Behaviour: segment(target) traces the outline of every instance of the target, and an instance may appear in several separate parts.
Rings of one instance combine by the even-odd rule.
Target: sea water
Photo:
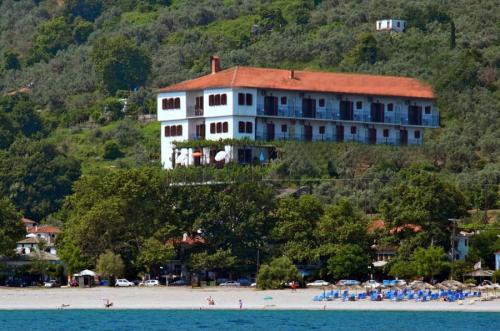
[[[214,330],[232,331],[237,330],[371,330],[414,330],[418,331],[431,330],[439,331],[444,330],[464,330],[473,331],[500,330],[500,313],[458,312],[396,312],[352,311],[296,311],[218,310],[206,311],[176,310],[58,310],[25,310],[23,311],[0,311],[0,330],[14,331],[19,330],[42,330],[46,331],[91,330]]]

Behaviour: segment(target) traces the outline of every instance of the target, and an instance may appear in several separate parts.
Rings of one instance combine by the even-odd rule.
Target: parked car
[[[220,278],[216,279],[216,285],[220,285],[221,284],[229,281],[229,279],[225,278]]]
[[[341,280],[336,284],[344,286],[351,286],[360,285],[360,282],[356,280]]]
[[[256,282],[254,282],[250,284],[250,287],[256,287],[257,286]]]
[[[118,287],[131,287],[135,286],[134,283],[131,282],[126,279],[117,279],[115,283],[115,286]]]
[[[52,288],[59,287],[61,286],[59,282],[55,280],[51,280],[47,282],[44,282],[44,287],[47,288]]]
[[[239,282],[241,286],[251,286],[252,282],[250,279],[246,278],[239,278],[238,281]]]
[[[109,286],[109,280],[100,280],[99,282],[99,286]]]
[[[138,286],[149,286],[147,287],[154,286],[159,286],[160,284],[158,280],[147,280],[138,284],[140,285]]]
[[[12,287],[28,287],[29,285],[28,283],[20,279],[11,279],[6,281],[5,286]]]
[[[235,281],[229,281],[222,283],[218,286],[233,287],[239,287],[241,284],[239,282]]]
[[[308,287],[317,287],[326,286],[330,285],[330,283],[326,281],[322,280],[315,280],[314,282],[308,283],[305,285]]]
[[[186,281],[187,280],[179,279],[173,282],[169,283],[169,285],[174,286],[185,286],[190,284]]]

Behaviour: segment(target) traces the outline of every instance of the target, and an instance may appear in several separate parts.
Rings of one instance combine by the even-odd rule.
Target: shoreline
[[[418,302],[410,301],[394,302],[386,300],[377,302],[363,300],[353,302],[337,300],[316,302],[311,299],[323,290],[317,289],[300,289],[295,292],[288,290],[268,290],[262,291],[249,288],[217,288],[213,287],[201,288],[179,287],[139,287],[125,288],[98,287],[94,288],[57,288],[53,289],[35,288],[0,288],[0,310],[4,311],[21,310],[171,310],[239,310],[239,299],[243,301],[243,310],[278,311],[289,310],[332,311],[371,311],[448,312],[500,312],[500,300],[478,301],[471,305],[467,299],[461,305],[456,302]],[[112,308],[104,308],[104,299],[108,299],[114,303]],[[210,296],[216,301],[215,306],[209,306],[206,299]],[[263,297],[273,297],[267,301]],[[61,308],[62,304],[70,306]]]

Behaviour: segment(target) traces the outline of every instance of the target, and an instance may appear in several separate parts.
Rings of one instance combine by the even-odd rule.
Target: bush
[[[497,270],[493,273],[492,277],[492,281],[496,283],[500,282],[500,269],[498,270]]]
[[[300,275],[296,267],[288,257],[281,257],[273,260],[269,265],[265,264],[261,266],[257,276],[257,284],[258,288],[263,289],[275,289],[282,288],[286,282],[295,281],[299,279]]]

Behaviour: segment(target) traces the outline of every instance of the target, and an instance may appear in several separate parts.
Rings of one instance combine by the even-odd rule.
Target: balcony
[[[257,115],[259,116],[280,117],[298,119],[312,119],[338,121],[358,122],[369,123],[383,123],[395,125],[407,125],[431,127],[439,127],[439,114],[437,113],[422,115],[422,119],[418,121],[409,122],[407,111],[400,111],[396,110],[392,111],[385,111],[384,116],[377,121],[372,120],[371,113],[369,110],[354,110],[352,118],[341,118],[339,109],[331,108],[316,108],[315,115],[314,117],[304,116],[300,107],[294,106],[284,106],[280,105],[274,110],[268,110],[264,108],[264,105],[257,105]]]
[[[187,108],[187,112],[186,117],[203,117],[204,115],[204,110],[205,109],[194,106],[192,106]]]

